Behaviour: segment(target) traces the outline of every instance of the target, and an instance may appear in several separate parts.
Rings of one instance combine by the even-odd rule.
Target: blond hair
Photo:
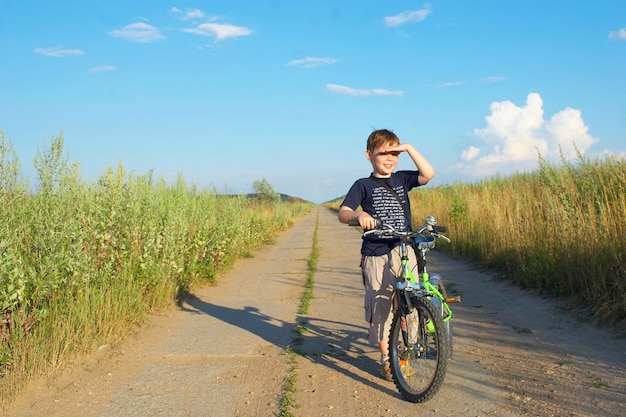
[[[386,129],[380,129],[372,132],[369,136],[367,140],[367,151],[373,152],[382,146],[387,145],[396,145],[400,143],[400,141],[397,135],[391,131]]]

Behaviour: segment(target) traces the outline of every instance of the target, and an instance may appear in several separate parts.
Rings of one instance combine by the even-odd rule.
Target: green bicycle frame
[[[429,274],[426,272],[422,274],[422,283],[425,290],[429,293],[431,293],[439,299],[442,304],[447,315],[443,319],[444,322],[448,322],[452,319],[453,315],[452,311],[440,291],[434,286],[430,282],[429,278]]]
[[[438,298],[444,307],[445,312],[443,321],[447,322],[451,320],[453,316],[453,313],[445,299],[439,290],[431,284],[429,279],[430,277],[426,271],[421,274],[421,282],[426,293],[432,294]],[[402,241],[401,248],[402,255],[401,257],[402,275],[403,279],[408,281],[416,286],[420,286],[412,270],[409,266],[409,260],[406,254],[406,244]]]

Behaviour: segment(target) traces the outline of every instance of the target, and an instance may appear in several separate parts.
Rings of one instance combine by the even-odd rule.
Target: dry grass
[[[601,322],[622,326],[626,320],[626,161],[622,159],[589,160],[580,156],[576,162],[554,165],[540,160],[540,167],[536,172],[505,177],[496,177],[472,184],[458,183],[448,186],[413,190],[410,195],[414,225],[421,225],[427,215],[436,215],[439,224],[448,226],[453,243],[439,245],[445,250],[499,271],[514,283],[547,294],[571,300],[572,307],[588,311]],[[338,210],[342,198],[324,204],[332,209]]]
[[[565,163],[555,166],[542,161],[537,172],[505,178],[495,178],[475,184],[456,184],[452,186],[420,190],[411,194],[412,208],[418,225],[427,214],[437,215],[439,223],[449,226],[453,244],[445,248],[449,251],[502,271],[517,284],[549,294],[570,299],[577,307],[590,309],[597,318],[606,323],[616,324],[626,319],[626,162],[620,159],[588,160],[581,157],[576,163]]]

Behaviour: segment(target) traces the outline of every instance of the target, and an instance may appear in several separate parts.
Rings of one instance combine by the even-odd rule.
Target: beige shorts
[[[396,246],[389,254],[378,256],[364,256],[361,265],[365,288],[365,319],[369,324],[368,341],[373,344],[377,344],[384,340],[388,340],[393,317],[394,298],[394,288],[401,271],[400,247]],[[409,263],[416,274],[416,257],[413,249],[408,247]]]

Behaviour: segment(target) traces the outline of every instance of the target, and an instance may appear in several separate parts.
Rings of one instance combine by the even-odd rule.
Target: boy
[[[421,153],[410,144],[402,144],[397,136],[388,129],[374,130],[367,139],[366,158],[372,163],[373,171],[370,177],[357,180],[350,189],[340,207],[338,217],[341,223],[348,223],[354,220],[365,230],[375,228],[377,220],[381,220],[401,231],[411,230],[411,214],[408,193],[412,188],[424,185],[434,176],[434,169]],[[370,323],[368,338],[371,343],[378,345],[381,355],[381,375],[388,380],[392,379],[389,361],[388,339],[392,320],[394,286],[401,272],[399,240],[391,237],[382,238],[375,235],[370,235],[363,239],[361,250],[361,266],[365,289],[365,320]],[[418,169],[414,171],[394,171],[398,163],[398,155],[403,152],[407,152]],[[416,264],[414,251],[409,251],[411,266]]]

